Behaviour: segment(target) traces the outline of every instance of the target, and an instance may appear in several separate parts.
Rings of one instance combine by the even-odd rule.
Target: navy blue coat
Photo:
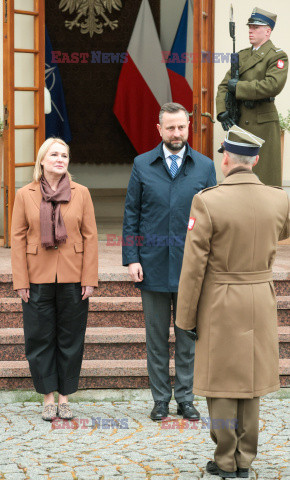
[[[142,265],[144,277],[143,282],[135,283],[137,287],[146,290],[164,292],[177,292],[182,263],[184,246],[192,200],[195,194],[204,188],[216,185],[216,176],[214,164],[210,159],[194,150],[188,144],[182,163],[175,178],[173,179],[166,163],[161,143],[154,149],[135,158],[126,196],[123,230],[123,266],[138,262]]]

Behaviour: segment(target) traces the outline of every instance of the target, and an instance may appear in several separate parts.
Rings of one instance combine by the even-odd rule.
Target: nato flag
[[[61,78],[57,64],[51,62],[52,58],[52,45],[46,27],[45,32],[45,84],[51,95],[51,113],[46,114],[46,138],[53,137],[60,137],[68,144],[71,140],[71,133],[69,124]]]

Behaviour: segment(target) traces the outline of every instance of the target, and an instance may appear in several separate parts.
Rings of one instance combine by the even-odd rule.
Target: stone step
[[[128,280],[128,275],[124,274],[117,276],[123,280],[105,280],[109,276],[105,274],[100,274],[99,286],[95,289],[94,294],[95,297],[141,297],[140,290],[134,286],[134,283]],[[13,289],[11,275],[7,276],[0,275],[0,293],[2,297],[6,297],[17,298],[17,293]],[[278,275],[274,273],[274,279],[276,276],[278,280],[274,280],[274,284],[276,295],[279,296],[290,295],[290,280],[280,280]],[[8,276],[8,281],[3,281],[7,279]]]
[[[99,281],[99,286],[94,291],[94,297],[141,297],[140,289],[136,288],[133,282],[128,281],[129,276],[123,274],[124,280],[118,281]],[[2,297],[13,298],[18,298],[17,292],[13,290],[12,282],[9,278],[8,282],[1,281],[1,274],[0,277],[0,293]]]
[[[142,305],[141,297],[94,297],[90,299],[88,321],[88,326],[91,327],[124,327],[123,326],[140,328],[145,326]],[[23,323],[22,318],[22,307],[20,298],[0,298],[0,325],[4,328],[13,328],[22,327]]]
[[[84,360],[103,360],[108,359],[123,360],[132,358],[137,359],[142,359],[146,358],[146,337],[144,328],[138,328],[102,327],[94,328],[90,327],[86,329],[84,356]],[[22,328],[2,328],[0,331],[0,361],[4,361],[25,360],[24,335]],[[290,358],[290,326],[286,327],[278,327],[280,359],[285,359]],[[174,330],[172,326],[170,333],[170,357],[174,358]]]
[[[148,388],[149,384],[146,361],[145,359],[137,360],[84,360],[82,366],[79,385],[79,389],[98,388]],[[27,361],[2,361],[0,364],[0,389],[33,389],[33,383],[31,378]],[[172,362],[170,370],[171,375],[174,376],[174,367]]]
[[[276,297],[277,303],[277,316],[278,326],[290,326],[290,295],[286,296],[286,295],[282,296],[278,296]]]
[[[139,328],[144,327],[144,320],[141,297],[92,297],[90,301],[88,320],[88,327],[122,327],[125,325],[129,328]],[[22,308],[20,298],[9,298],[0,298],[0,326],[4,328],[17,328],[22,326]],[[279,326],[290,326],[290,296],[277,296],[277,313]]]
[[[142,311],[142,302],[141,297],[91,297],[90,300],[89,311],[128,311],[132,310],[137,311]],[[22,308],[21,300],[18,296],[17,298],[2,297],[0,300],[0,313],[21,312]]]
[[[290,359],[288,358],[283,358],[279,360],[279,365],[280,383],[281,387],[290,387]]]
[[[290,326],[280,326],[279,328],[278,326],[279,344],[279,355],[280,359],[289,359],[290,357]]]
[[[281,342],[289,343],[290,341],[290,327],[288,326],[283,326],[285,327],[280,327],[278,328],[279,340]]]
[[[147,368],[145,359],[130,360],[84,360],[82,366],[79,385],[79,389],[100,388],[149,388]],[[0,364],[0,389],[33,389],[33,384],[31,379],[27,361],[2,361]],[[290,387],[290,359],[281,359],[279,366],[281,386]],[[170,360],[170,373],[172,379],[174,376],[174,361]]]
[[[145,327],[144,315],[142,310],[134,311],[102,311],[89,312],[88,317],[88,327],[122,327],[125,325],[132,328],[138,328]],[[2,313],[0,308],[0,325],[4,328],[19,328],[23,326],[22,311],[16,312],[11,312],[7,311]]]
[[[144,328],[120,328],[110,327],[108,328],[87,328],[85,337],[84,360],[104,360],[146,359],[146,336]],[[21,361],[26,359],[25,355],[24,340],[24,333],[22,328],[2,328],[0,331],[0,361],[12,361],[17,360]],[[174,329],[170,328],[170,358],[174,358]]]

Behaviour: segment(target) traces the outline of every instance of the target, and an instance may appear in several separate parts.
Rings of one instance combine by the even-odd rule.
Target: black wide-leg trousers
[[[68,395],[77,391],[84,347],[84,341],[88,311],[88,299],[82,300],[81,292],[82,288],[80,283],[51,283],[47,284],[30,284],[30,298],[27,304],[22,300],[24,325],[25,351],[35,388],[38,393],[46,394],[56,391],[63,395]]]

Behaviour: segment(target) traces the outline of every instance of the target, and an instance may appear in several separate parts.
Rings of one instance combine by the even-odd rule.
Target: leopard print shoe
[[[58,405],[58,414],[59,418],[67,420],[71,420],[73,418],[73,414],[68,404],[69,403],[63,403]]]
[[[42,414],[42,419],[46,421],[52,421],[57,415],[57,406],[54,404],[48,404],[44,406]]]

